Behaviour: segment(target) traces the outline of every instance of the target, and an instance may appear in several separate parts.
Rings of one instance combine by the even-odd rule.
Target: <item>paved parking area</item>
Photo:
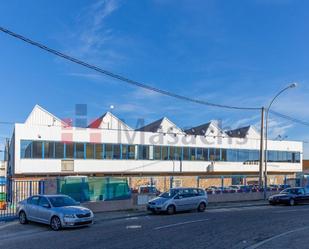
[[[94,225],[90,227],[74,229],[69,229],[57,232],[51,231],[48,226],[36,224],[20,225],[16,222],[9,223],[0,227],[0,248],[12,249],[27,248],[38,248],[42,249],[57,248],[126,248],[208,248],[308,248],[309,239],[306,235],[309,231],[309,206],[304,205],[295,207],[281,206],[256,206],[214,209],[208,210],[204,213],[193,212],[176,214],[172,216],[164,215],[147,215],[136,217],[129,217],[118,219],[107,220],[104,215],[98,215]]]

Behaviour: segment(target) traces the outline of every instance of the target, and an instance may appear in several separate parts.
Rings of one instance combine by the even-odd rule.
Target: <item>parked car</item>
[[[139,186],[138,193],[141,194],[152,194],[159,195],[160,193],[160,192],[155,186],[151,185],[141,185],[143,186]]]
[[[73,227],[84,226],[92,224],[94,216],[91,210],[87,208],[79,206],[81,205],[70,197],[65,195],[34,195],[20,202],[17,209],[17,213],[21,224],[25,224],[31,221],[42,223],[50,225],[51,228],[56,231],[66,227]]]
[[[163,193],[158,197],[153,199],[148,202],[147,209],[154,213],[166,212],[169,214],[173,214],[178,211],[197,210],[200,212],[204,212],[208,203],[208,198],[207,194],[203,189],[195,188],[172,188],[167,192]]]
[[[301,187],[298,187],[294,188],[288,188],[282,191],[278,194],[273,195],[268,198],[269,202],[271,205],[282,204],[286,204],[292,206],[296,204],[303,203],[309,203],[309,194],[306,190],[306,189]]]
[[[279,189],[279,185],[273,184],[271,184],[269,185],[270,191],[278,191]]]
[[[216,192],[217,189],[218,191],[218,187],[214,186],[211,186],[207,188],[206,189],[207,194],[215,194]]]

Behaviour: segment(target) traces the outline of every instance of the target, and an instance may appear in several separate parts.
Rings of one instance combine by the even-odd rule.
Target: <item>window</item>
[[[209,150],[209,157],[210,161],[216,161],[220,160],[220,149],[212,148],[211,148]]]
[[[44,142],[44,158],[54,158],[54,142]]]
[[[44,205],[46,205],[50,206],[49,202],[48,201],[45,197],[40,197],[39,200],[38,205],[42,207],[44,207]]]
[[[112,144],[105,144],[105,159],[112,159],[113,157],[113,148]]]
[[[128,147],[128,159],[135,159],[135,145],[128,145],[127,149]]]
[[[258,150],[250,150],[249,153],[249,160],[252,161],[259,161],[260,157],[259,152]]]
[[[114,144],[113,147],[113,159],[121,159],[121,145],[119,144]]]
[[[84,159],[84,143],[75,143],[75,158],[80,159]]]
[[[95,144],[87,143],[86,144],[86,159],[93,159],[94,157],[94,150]]]
[[[128,146],[126,145],[122,145],[122,157],[120,158],[125,159],[129,158],[128,157]]]
[[[38,196],[34,196],[30,198],[29,198],[27,202],[29,204],[34,205],[38,205],[39,199],[39,197]]]
[[[162,159],[160,160],[168,160],[169,159],[168,148],[167,146],[163,146],[161,147],[162,151],[161,154],[162,152]]]
[[[227,150],[225,149],[221,149],[221,161],[227,161]]]
[[[174,156],[175,156],[175,160],[180,160],[178,161],[182,160],[182,148],[180,147],[175,147]]]
[[[138,148],[138,158],[144,160],[148,160],[149,158],[149,146],[147,145],[139,145]]]
[[[203,148],[197,148],[196,151],[196,158],[197,156],[196,160],[204,160],[205,159],[204,156],[203,152]]]
[[[104,159],[103,149],[103,145],[101,144],[96,144],[94,145],[95,149],[95,158],[98,159]]]
[[[154,160],[161,160],[161,146],[154,146]]]
[[[169,148],[169,159],[171,160],[175,160],[175,147],[171,146]]]
[[[22,140],[21,143],[21,147],[20,151],[21,153],[20,157],[23,158],[31,158],[32,156],[32,142],[30,141]]]
[[[237,162],[238,160],[238,155],[237,150],[229,149],[227,151],[227,161],[233,162]]]
[[[55,142],[55,158],[61,159],[64,158],[64,144],[60,142]]]
[[[190,151],[191,152],[190,155],[190,160],[195,160],[196,158],[196,148],[191,148]]]
[[[188,147],[183,147],[183,160],[190,160],[190,148]]]
[[[74,144],[72,143],[66,143],[65,146],[65,157],[69,159],[73,159],[74,157]]]
[[[203,157],[205,161],[209,161],[209,149],[207,148],[203,148]]]
[[[42,142],[40,141],[33,141],[32,146],[32,158],[42,158]]]
[[[249,151],[247,150],[238,150],[238,159],[240,162],[244,162],[249,160]]]

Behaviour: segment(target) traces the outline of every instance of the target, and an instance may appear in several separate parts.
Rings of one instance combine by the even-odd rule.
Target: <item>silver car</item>
[[[178,211],[197,210],[201,212],[205,211],[206,207],[208,204],[208,198],[207,194],[203,189],[195,188],[172,188],[167,192],[163,193],[158,197],[153,199],[148,202],[147,209],[154,213],[166,212],[169,214],[173,214]]]
[[[39,222],[40,223],[49,224],[52,229],[56,231],[62,228],[67,227],[73,227],[89,225],[93,223],[94,216],[91,210],[85,207],[81,207],[79,203],[74,200],[70,197],[65,195],[36,195],[28,198],[20,202],[17,209],[17,213],[21,224],[25,224],[29,221]]]

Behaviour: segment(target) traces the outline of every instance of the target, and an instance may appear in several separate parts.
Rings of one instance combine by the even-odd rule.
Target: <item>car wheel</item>
[[[203,202],[199,204],[198,208],[198,212],[204,212],[206,209],[206,204]]]
[[[295,203],[294,199],[290,199],[289,201],[289,205],[292,206],[296,205],[295,204]]]
[[[20,224],[27,224],[28,222],[26,215],[27,214],[23,211],[22,210],[19,214],[19,220]]]
[[[167,214],[171,215],[175,213],[175,206],[171,205],[167,207]]]
[[[51,221],[50,226],[52,230],[57,231],[61,229],[61,222],[59,218],[60,217],[55,216],[53,217],[52,217]]]

